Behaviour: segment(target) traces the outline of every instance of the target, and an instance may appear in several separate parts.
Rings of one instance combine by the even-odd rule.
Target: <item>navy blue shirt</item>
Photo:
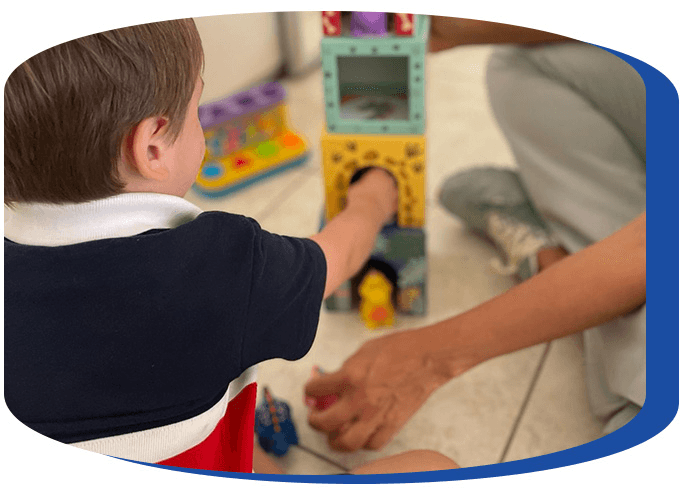
[[[263,231],[255,220],[227,213],[208,212],[177,228],[154,230],[130,237],[105,239],[58,247],[27,246],[5,240],[5,400],[11,412],[22,422],[39,433],[63,442],[77,442],[171,424],[203,413],[222,397],[231,381],[252,365],[271,358],[299,359],[309,351],[315,336],[326,279],[326,260],[318,245],[311,240],[280,236]]]

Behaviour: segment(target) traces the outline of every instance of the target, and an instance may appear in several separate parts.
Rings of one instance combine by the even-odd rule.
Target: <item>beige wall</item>
[[[320,61],[320,43],[322,35],[321,11],[301,11],[284,13],[282,18],[284,22],[285,34],[285,54],[288,64],[288,70],[291,75],[299,75],[308,70]]]
[[[204,75],[205,87],[201,103],[205,103],[244,89],[257,82],[274,74],[280,66],[282,61],[278,28],[278,16],[274,13],[253,13],[195,18],[205,52],[205,68]]]

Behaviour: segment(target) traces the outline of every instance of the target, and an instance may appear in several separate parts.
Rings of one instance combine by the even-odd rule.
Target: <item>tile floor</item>
[[[332,372],[367,339],[377,336],[359,323],[357,314],[333,313],[323,310],[315,343],[307,356],[297,362],[274,360],[260,364],[259,386],[268,385],[275,397],[289,402],[303,449],[292,448],[278,463],[290,474],[334,474],[372,459],[412,449],[426,448],[440,451],[465,467],[515,460],[559,451],[594,440],[600,436],[600,426],[589,413],[583,377],[583,363],[579,338],[572,337],[527,349],[495,359],[477,367],[438,390],[389,445],[379,452],[337,453],[329,449],[324,438],[306,424],[307,411],[303,401],[303,386],[314,363]],[[444,178],[459,170],[483,164],[512,165],[512,155],[491,114],[483,80],[490,47],[459,48],[427,57],[427,158],[429,297],[429,314],[420,318],[400,318],[393,331],[432,323],[468,309],[508,289],[513,282],[492,272],[487,262],[497,253],[482,241],[464,231],[461,224],[439,207],[435,194]],[[285,81],[292,124],[312,144],[312,157],[306,165],[274,177],[223,199],[209,200],[190,192],[186,198],[204,209],[222,210],[254,217],[267,230],[296,237],[315,234],[323,198],[318,139],[325,120],[320,71],[315,71],[297,80]]]

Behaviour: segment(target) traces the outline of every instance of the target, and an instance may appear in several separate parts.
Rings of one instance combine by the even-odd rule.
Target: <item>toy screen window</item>
[[[409,68],[409,58],[405,56],[378,57],[374,56],[359,56],[353,57],[339,56],[337,61],[340,98],[340,118],[354,120],[409,120],[409,93],[408,86]]]

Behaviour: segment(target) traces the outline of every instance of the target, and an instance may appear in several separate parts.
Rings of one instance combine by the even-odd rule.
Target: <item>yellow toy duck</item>
[[[372,269],[364,277],[359,287],[359,293],[361,297],[360,310],[360,315],[367,328],[374,329],[384,326],[392,326],[394,322],[394,308],[391,302],[391,297],[393,290],[392,286],[388,279],[379,271]]]

